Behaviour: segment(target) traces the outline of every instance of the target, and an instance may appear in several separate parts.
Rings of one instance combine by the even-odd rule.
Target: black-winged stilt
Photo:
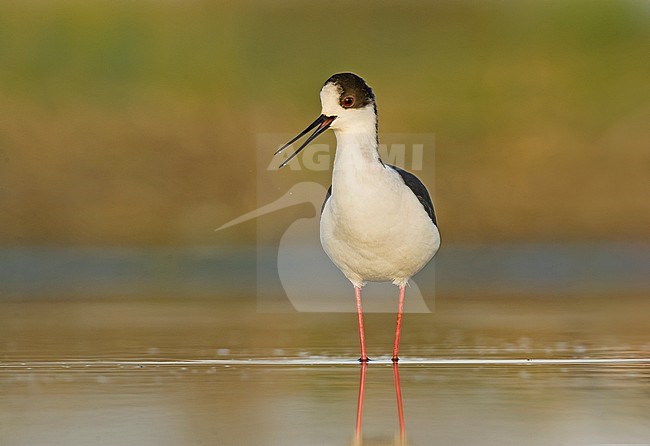
[[[398,362],[398,350],[404,299],[404,288],[410,278],[427,264],[439,249],[440,239],[433,205],[426,188],[416,176],[397,167],[384,164],[379,155],[376,104],[373,92],[363,79],[353,73],[340,73],[328,78],[320,92],[322,114],[303,131],[275,152],[276,155],[313,129],[316,129],[299,148],[279,166],[284,166],[315,138],[329,128],[335,131],[337,146],[332,176],[332,181],[321,210],[320,229],[321,244],[330,258],[354,286],[361,351],[360,362],[368,361],[365,345],[361,299],[361,288],[368,282],[391,282],[399,287],[398,308],[392,359]]]

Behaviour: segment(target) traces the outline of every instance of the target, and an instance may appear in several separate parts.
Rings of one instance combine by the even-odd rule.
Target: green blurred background
[[[416,280],[433,313],[407,315],[400,353],[407,358],[610,358],[649,358],[650,270],[650,5],[647,0],[363,1],[351,2],[151,0],[0,0],[0,365],[0,443],[7,444],[222,444],[336,444],[343,444],[353,421],[359,375],[341,367],[121,367],[97,368],[96,360],[254,359],[358,358],[354,314],[267,314],[259,304],[275,297],[292,310],[278,278],[278,238],[298,216],[313,216],[304,204],[217,233],[213,229],[267,202],[258,191],[281,197],[296,181],[323,180],[324,172],[257,172],[270,162],[277,145],[263,142],[296,134],[320,113],[318,89],[332,73],[351,70],[364,77],[377,93],[381,133],[435,135],[436,147],[418,175],[432,192],[442,232],[442,249]],[[513,366],[407,367],[403,389],[409,434],[416,444],[520,443],[525,444],[638,444],[647,442],[647,365]],[[384,415],[394,413],[393,388],[376,386],[392,377],[371,365],[365,423],[368,433],[391,431]],[[394,314],[365,314],[370,356],[374,358],[390,352]],[[317,271],[299,277],[310,291],[300,296],[317,301],[342,286],[353,312],[352,291],[343,276],[329,288],[314,286]],[[259,181],[275,173],[273,186]],[[331,133],[318,140],[332,143]]]
[[[255,243],[254,224],[216,236],[212,229],[256,206],[256,134],[298,132],[319,113],[318,88],[331,73],[349,70],[364,76],[377,92],[381,131],[392,133],[436,133],[436,163],[418,174],[433,190],[446,242],[646,241],[650,232],[650,203],[648,199],[650,87],[650,6],[644,1],[472,2],[331,2],[324,3],[256,1],[225,2],[183,1],[3,1],[0,8],[0,241],[3,246],[172,246]],[[269,161],[275,147],[267,147]]]

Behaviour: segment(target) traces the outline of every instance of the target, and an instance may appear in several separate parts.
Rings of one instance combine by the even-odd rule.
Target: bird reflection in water
[[[399,375],[398,362],[393,362],[392,367],[398,419],[399,433],[398,437],[389,440],[378,438],[368,440],[364,443],[362,435],[362,418],[364,398],[367,367],[367,362],[360,363],[360,374],[356,416],[354,446],[371,445],[377,446],[382,445],[393,445],[406,446],[402,396]]]

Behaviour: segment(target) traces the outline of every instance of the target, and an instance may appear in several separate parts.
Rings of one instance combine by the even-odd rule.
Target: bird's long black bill
[[[316,128],[316,129],[299,148],[282,163],[279,167],[280,168],[284,167],[287,163],[297,155],[313,140],[329,128],[336,117],[329,117],[321,114],[317,119],[304,130],[276,151],[274,155],[278,154],[313,129]]]
[[[325,115],[321,115],[305,129],[296,136],[277,150],[274,154],[275,156],[281,152],[300,138],[306,134],[310,131],[315,127],[322,123],[324,116]]]

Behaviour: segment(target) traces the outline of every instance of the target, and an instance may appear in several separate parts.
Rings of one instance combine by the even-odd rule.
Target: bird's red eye
[[[341,102],[341,104],[344,108],[348,108],[354,105],[354,97],[350,96],[346,96]]]

